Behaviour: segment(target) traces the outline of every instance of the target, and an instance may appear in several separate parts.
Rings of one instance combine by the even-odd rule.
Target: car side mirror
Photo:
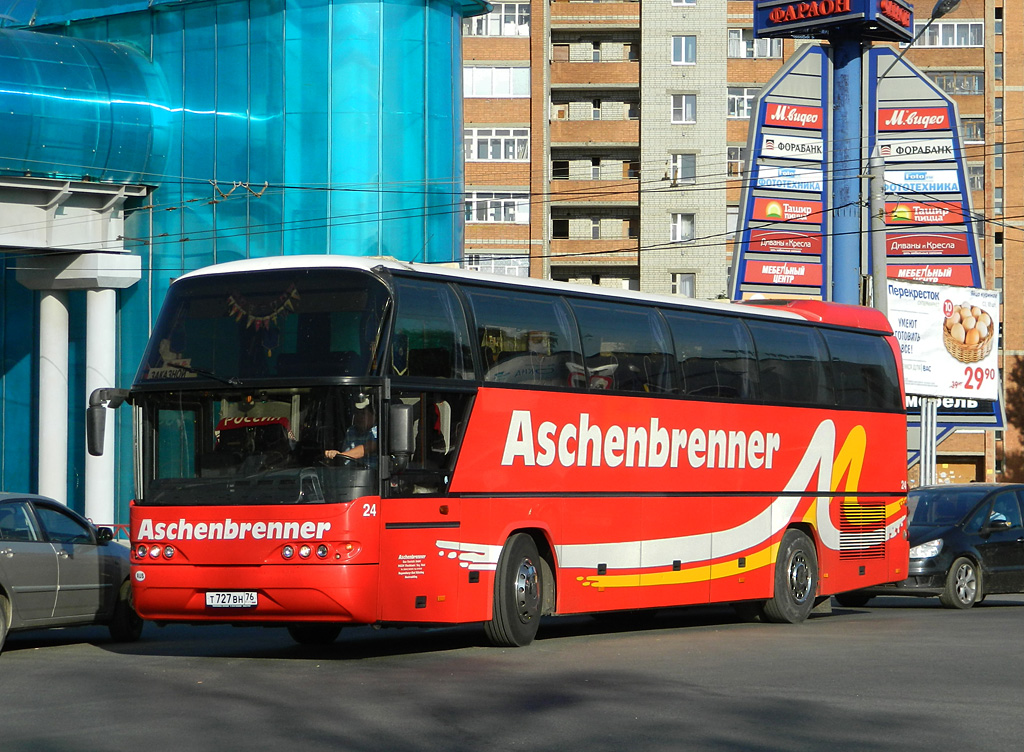
[[[990,520],[985,527],[985,532],[990,533],[1011,529],[1011,524],[1009,520],[1003,519],[1001,520]]]
[[[108,527],[98,527],[96,530],[96,539],[99,544],[106,544],[114,539],[114,533],[112,529]]]

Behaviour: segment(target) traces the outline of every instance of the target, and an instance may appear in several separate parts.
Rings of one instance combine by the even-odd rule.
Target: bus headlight
[[[147,555],[148,551],[147,546],[143,544],[139,544],[136,549],[136,554],[137,558],[144,559]]]
[[[290,545],[285,545],[282,550],[281,554],[284,559],[289,560],[293,557],[295,552],[293,547]]]
[[[329,547],[325,544],[320,544],[317,546],[316,553],[317,557],[322,559],[327,557],[329,552]]]
[[[924,559],[936,557],[941,551],[943,546],[943,540],[939,538],[918,545],[911,548],[908,555],[912,559]]]
[[[311,547],[307,544],[303,544],[299,549],[299,556],[304,559],[309,557],[311,553]]]

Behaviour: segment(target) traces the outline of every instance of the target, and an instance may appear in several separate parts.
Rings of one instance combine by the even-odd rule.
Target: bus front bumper
[[[199,566],[161,563],[157,565],[132,565],[133,604],[142,618],[160,622],[282,623],[300,621],[325,621],[364,624],[377,622],[378,565],[306,564],[302,563],[267,566]]]

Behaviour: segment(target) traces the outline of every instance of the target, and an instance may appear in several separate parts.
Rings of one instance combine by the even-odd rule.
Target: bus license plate
[[[205,602],[207,607],[218,608],[245,608],[257,606],[257,593],[254,591],[211,591],[205,593]]]

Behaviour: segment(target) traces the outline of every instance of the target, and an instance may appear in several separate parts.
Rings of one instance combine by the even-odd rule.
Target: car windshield
[[[915,526],[943,526],[956,524],[966,516],[990,490],[985,488],[963,488],[951,487],[947,489],[925,489],[909,492],[908,497],[908,504],[910,515],[910,525]]]

